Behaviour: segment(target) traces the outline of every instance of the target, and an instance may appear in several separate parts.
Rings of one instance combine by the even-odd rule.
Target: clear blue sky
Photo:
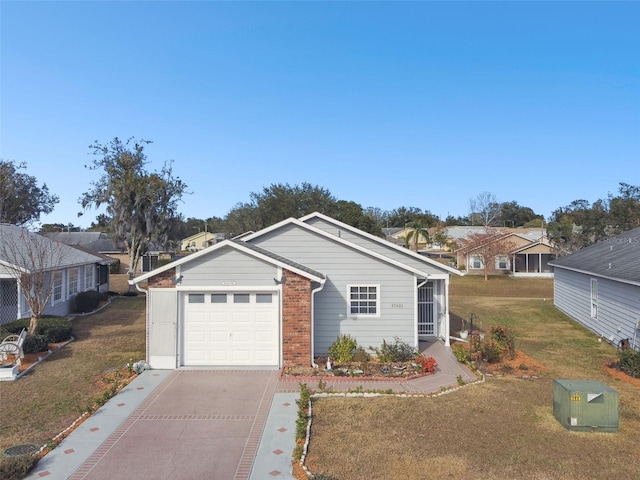
[[[249,194],[273,183],[312,183],[328,189],[337,198],[387,210],[403,206],[419,207],[442,217],[469,214],[469,199],[487,190],[500,201],[515,201],[545,216],[576,199],[597,200],[617,191],[619,182],[640,184],[640,2],[429,2],[300,1],[296,2],[0,1],[1,39],[0,158],[27,163],[28,171],[61,197],[58,206],[41,222],[88,226],[99,212],[89,211],[78,219],[79,199],[99,174],[83,167],[91,161],[88,147],[95,139],[104,144],[116,136],[153,140],[147,150],[151,170],[159,169],[165,160],[173,160],[174,171],[192,190],[179,209],[185,217],[224,217],[236,203],[249,201]]]

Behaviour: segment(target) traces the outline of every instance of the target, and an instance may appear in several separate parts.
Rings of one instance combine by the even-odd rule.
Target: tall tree
[[[640,187],[631,185],[626,183],[620,183],[618,191],[619,195],[615,197],[609,194],[609,204],[610,224],[612,228],[612,235],[616,235],[640,226]]]
[[[608,222],[609,216],[607,204],[604,200],[598,200],[591,205],[587,200],[581,199],[572,201],[570,205],[556,209],[552,214],[547,229],[547,236],[554,246],[558,255],[564,255],[568,254],[606,238],[609,234]]]
[[[72,249],[66,245],[54,241],[20,227],[9,225],[0,225],[0,269],[16,279],[20,291],[30,310],[29,335],[35,334],[39,320],[52,294],[53,272],[61,266],[69,256]]]
[[[174,176],[170,162],[166,162],[160,171],[149,172],[145,169],[148,161],[143,147],[151,142],[142,140],[137,141],[132,137],[124,142],[116,137],[111,141],[104,145],[96,141],[89,147],[95,158],[89,169],[103,171],[100,179],[92,183],[92,189],[82,195],[80,202],[83,208],[106,206],[106,212],[110,219],[110,230],[116,240],[123,242],[129,252],[130,276],[133,276],[142,257],[147,251],[150,244],[155,243],[159,248],[167,245],[169,232],[173,226],[173,221],[178,215],[177,209],[178,203],[187,191],[187,186],[183,181]]]
[[[0,159],[0,223],[5,223],[19,225],[25,225],[39,220],[41,215],[51,213],[59,200],[58,196],[51,194],[46,184],[39,186],[36,178],[24,172],[27,163],[17,163],[8,160]]]
[[[541,220],[545,217],[538,215],[530,208],[521,206],[515,201],[500,203],[500,220],[503,227],[521,227],[530,222],[537,220]]]
[[[407,226],[408,231],[407,231],[404,239],[408,246],[413,250],[417,252],[419,248],[419,244],[423,242],[428,246],[431,242],[428,227],[420,221],[410,222]]]
[[[487,227],[499,226],[500,222],[501,209],[501,205],[497,200],[494,194],[486,191],[480,193],[475,197],[469,199],[469,207],[470,213],[469,217],[473,225],[479,225]]]
[[[298,218],[315,211],[329,215],[333,213],[337,199],[327,190],[322,187],[305,182],[300,185],[293,185],[278,183],[263,188],[262,192],[252,192],[250,195],[253,205],[257,208],[261,222],[260,229],[269,226],[290,217]]]

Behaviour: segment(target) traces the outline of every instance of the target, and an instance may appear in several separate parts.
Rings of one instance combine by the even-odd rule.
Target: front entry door
[[[434,297],[434,283],[430,281],[418,288],[418,333],[419,337],[430,336],[434,336],[438,333],[436,331]]]

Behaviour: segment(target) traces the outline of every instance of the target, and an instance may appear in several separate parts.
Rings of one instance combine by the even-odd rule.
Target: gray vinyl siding
[[[327,279],[323,289],[315,295],[314,314],[314,352],[318,355],[326,354],[329,347],[339,335],[348,333],[356,339],[359,345],[366,349],[370,346],[381,346],[382,340],[393,341],[395,336],[411,344],[414,343],[415,326],[414,311],[414,293],[416,282],[413,274],[356,250],[293,225],[288,225],[275,232],[271,232],[250,241],[255,244],[319,271],[325,274]],[[379,316],[365,316],[353,317],[348,313],[347,296],[347,285],[379,285],[380,311]],[[392,304],[402,305],[402,308],[392,308]]]
[[[310,218],[305,223],[319,229],[353,243],[361,247],[382,255],[411,267],[430,274],[440,274],[445,273],[444,269],[432,264],[427,259],[415,258],[410,251],[405,252],[399,251],[392,246],[381,243],[366,237],[350,230],[340,230],[333,224],[319,218]]]
[[[212,252],[182,266],[180,272],[183,277],[181,287],[198,287],[209,288],[232,283],[235,287],[252,286],[264,286],[275,287],[274,278],[277,278],[277,267],[245,253],[229,247]]]
[[[634,339],[637,323],[640,318],[640,287],[612,280],[572,271],[556,267],[554,274],[554,302],[559,309],[592,331],[616,345],[620,339],[627,338]],[[591,279],[596,279],[598,286],[598,319],[591,318]],[[636,347],[640,339],[636,339]]]

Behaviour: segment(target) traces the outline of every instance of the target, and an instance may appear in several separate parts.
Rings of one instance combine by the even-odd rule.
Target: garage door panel
[[[217,294],[204,294],[204,303],[185,303],[185,330],[184,335],[185,365],[238,366],[247,366],[260,365],[277,366],[279,362],[279,331],[277,294],[265,293],[249,293],[249,303],[222,303],[210,300],[217,299]],[[246,300],[248,294],[239,294],[238,299]],[[265,303],[264,298],[270,298],[272,303]],[[201,299],[203,296],[193,296]]]

